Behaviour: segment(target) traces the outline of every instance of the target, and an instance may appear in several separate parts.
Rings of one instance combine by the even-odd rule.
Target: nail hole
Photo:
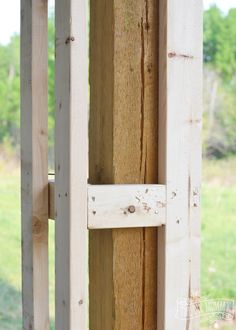
[[[172,193],[172,198],[175,198],[177,194],[174,190]]]

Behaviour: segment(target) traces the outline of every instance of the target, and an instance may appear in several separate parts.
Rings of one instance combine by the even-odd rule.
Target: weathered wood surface
[[[23,313],[23,325],[24,329],[29,329],[44,330],[49,329],[49,310],[48,287],[48,200],[47,191],[48,179],[47,175],[48,171],[47,150],[47,1],[38,1],[22,0],[21,3],[21,189],[22,211],[22,275]]]
[[[87,36],[86,1],[80,0],[57,0],[56,5],[56,123],[55,156],[56,169],[55,184],[56,250],[56,330],[87,329],[88,315],[88,278],[87,218],[87,191],[88,153],[87,142],[88,128],[88,71]]]
[[[144,227],[156,227],[164,225],[166,220],[166,216],[165,212],[166,208],[166,191],[165,186],[161,185],[88,185],[88,228],[91,229],[133,228]]]
[[[191,318],[190,309],[186,308],[185,315],[178,316],[177,307],[178,300],[186,299],[186,303],[195,304],[194,310],[198,313],[200,264],[200,224],[199,205],[201,157],[201,141],[200,134],[201,130],[202,92],[202,0],[160,0],[160,49],[159,64],[160,70],[159,109],[160,116],[159,123],[159,141],[163,142],[159,150],[159,182],[167,185],[167,219],[166,228],[159,229],[158,236],[158,329],[174,330],[193,329],[199,329],[199,318]]]
[[[158,70],[158,1],[131,0],[127,1],[119,0],[114,2],[106,0],[97,1],[92,0],[90,4],[91,12],[90,22],[91,26],[90,33],[90,103],[91,107],[90,118],[90,161],[89,180],[91,184],[128,184],[157,183],[157,162],[158,88],[157,84]],[[157,290],[156,277],[157,252],[156,229],[125,229],[90,231],[90,328],[96,330],[126,329],[127,330],[156,329],[156,295]]]

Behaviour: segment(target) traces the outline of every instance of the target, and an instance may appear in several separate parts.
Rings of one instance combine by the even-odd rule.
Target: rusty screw
[[[129,214],[130,213],[134,213],[135,211],[135,206],[131,205],[128,207]]]

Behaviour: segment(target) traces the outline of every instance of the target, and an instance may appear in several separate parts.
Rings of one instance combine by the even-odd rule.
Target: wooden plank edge
[[[101,229],[124,228],[155,227],[165,225],[166,219],[166,190],[165,185],[140,185],[88,185],[88,229]],[[55,220],[55,207],[54,194],[55,184],[53,180],[50,180],[48,184],[49,208],[49,219]],[[109,203],[112,199],[113,203]]]
[[[48,79],[47,75],[48,57],[48,35],[47,31],[48,23],[48,8],[47,1],[35,1],[21,0],[21,54],[20,58],[21,82],[21,198],[21,223],[22,257],[22,329],[38,329],[47,330],[50,328],[49,315],[49,293],[48,250],[48,221],[47,217],[48,211],[47,195],[48,147],[47,131],[48,125]]]

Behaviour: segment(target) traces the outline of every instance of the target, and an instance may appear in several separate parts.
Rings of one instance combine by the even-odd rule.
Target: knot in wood
[[[45,239],[45,235],[47,232],[47,223],[35,216],[33,216],[32,223],[32,231],[35,238],[44,240]]]
[[[34,216],[33,218],[33,222],[32,227],[33,234],[37,235],[41,233],[43,225],[42,221],[38,218]]]

